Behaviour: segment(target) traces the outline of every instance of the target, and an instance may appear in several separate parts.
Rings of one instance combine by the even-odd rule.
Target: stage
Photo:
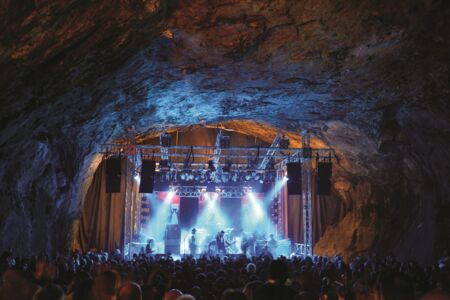
[[[258,146],[252,146],[246,137],[219,128],[206,132],[215,134],[213,145],[190,145],[176,134],[163,133],[154,141],[140,146],[131,137],[126,144],[103,144],[99,153],[103,156],[86,197],[80,230],[80,244],[82,249],[119,250],[129,257],[136,253],[162,253],[174,255],[256,255],[269,254],[273,256],[297,254],[313,255],[313,230],[320,217],[315,211],[320,212],[320,207],[327,204],[320,199],[330,193],[331,161],[333,157],[332,149],[310,148],[308,135],[304,135],[301,148],[289,147],[290,140],[279,132],[271,144],[258,142]]]

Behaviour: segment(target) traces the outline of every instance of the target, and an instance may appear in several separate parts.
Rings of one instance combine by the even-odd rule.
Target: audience
[[[139,285],[133,282],[128,282],[124,284],[123,284],[120,289],[118,295],[117,300],[142,300],[142,294],[141,289]]]
[[[53,284],[49,284],[37,290],[32,299],[35,300],[64,300],[64,292],[60,286]]]
[[[391,256],[381,258],[375,255],[354,257],[348,264],[338,257],[298,257],[273,259],[267,256],[248,258],[243,256],[222,258],[216,257],[203,257],[196,259],[189,257],[176,260],[166,256],[141,254],[133,256],[131,260],[124,260],[119,253],[70,253],[53,257],[43,256],[27,258],[17,258],[10,252],[5,252],[0,258],[0,300],[154,300],[237,300],[294,299],[298,300],[325,299],[347,299],[354,300],[365,299],[388,300],[395,299],[450,300],[450,260],[446,258],[441,260],[435,265],[424,268],[413,262],[400,262]]]

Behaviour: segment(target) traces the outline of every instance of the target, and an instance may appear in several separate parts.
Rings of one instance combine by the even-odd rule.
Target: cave
[[[184,135],[184,145],[213,146],[218,128],[229,132],[246,147],[256,146],[269,147],[279,131],[288,139],[292,148],[301,148],[305,133],[311,138],[312,149],[332,149],[331,194],[323,199],[328,220],[314,230],[314,255],[341,256],[347,261],[360,254],[377,253],[430,264],[450,252],[450,128],[449,85],[450,9],[447,1],[353,1],[231,0],[225,1],[185,0],[63,1],[27,1],[0,2],[0,97],[2,104],[0,123],[0,252],[8,250],[23,256],[80,248],[77,239],[86,196],[104,156],[103,144],[127,145],[131,134],[136,146],[158,145],[161,133]]]

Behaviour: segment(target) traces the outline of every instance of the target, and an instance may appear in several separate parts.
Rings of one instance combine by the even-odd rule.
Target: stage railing
[[[294,243],[294,253],[297,255],[308,256],[312,254],[312,252],[311,245],[309,245],[301,243]]]

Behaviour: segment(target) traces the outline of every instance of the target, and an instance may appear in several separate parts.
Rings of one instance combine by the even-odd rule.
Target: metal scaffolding
[[[312,153],[310,145],[310,138],[308,133],[304,133],[302,137],[302,146],[303,150],[302,157],[302,200],[303,222],[303,233],[304,255],[313,256],[312,224],[312,175],[313,171],[312,160]]]
[[[248,167],[241,163],[242,159],[262,158],[261,162],[251,171],[258,172],[268,172],[267,165],[273,160],[278,181],[284,177],[286,162],[293,161],[302,161],[302,212],[303,220],[302,224],[303,242],[298,253],[309,256],[313,254],[312,223],[312,199],[313,195],[312,186],[314,168],[312,159],[313,155],[320,157],[335,155],[333,149],[327,148],[318,148],[312,149],[310,143],[310,137],[308,133],[302,134],[302,148],[288,148],[280,147],[281,134],[277,133],[270,147],[230,147],[221,145],[222,130],[219,130],[214,146],[185,146],[171,145],[169,134],[161,134],[160,139],[160,145],[137,145],[134,139],[129,138],[128,144],[103,144],[99,152],[108,155],[124,155],[131,160],[126,162],[126,171],[125,204],[124,229],[125,233],[124,240],[124,252],[128,252],[125,245],[131,241],[135,216],[130,216],[129,213],[136,210],[137,203],[130,203],[128,198],[132,197],[134,180],[133,179],[140,161],[138,155],[150,155],[154,157],[160,157],[160,162],[164,161],[169,162],[174,171],[183,170],[184,162],[169,161],[173,158],[186,157],[186,153],[181,152],[189,150],[189,158],[213,159],[216,172],[222,172],[221,159],[235,160],[233,167],[234,172],[249,172]],[[284,232],[282,216],[286,208],[284,202],[280,201],[284,192],[280,191],[274,207],[274,212],[277,216],[277,228],[279,232]],[[187,187],[180,190],[184,197],[199,197],[199,188]],[[205,168],[205,163],[190,163],[189,165],[192,170]],[[240,191],[231,190],[229,197],[241,197]],[[130,196],[128,190],[129,181],[131,185]],[[261,156],[259,155],[259,151],[265,151]]]
[[[267,167],[267,165],[270,161],[272,157],[275,153],[279,145],[279,143],[282,137],[282,133],[278,132],[275,137],[271,145],[269,150],[267,150],[266,155],[265,155],[260,163],[257,168],[259,170],[265,170]]]

